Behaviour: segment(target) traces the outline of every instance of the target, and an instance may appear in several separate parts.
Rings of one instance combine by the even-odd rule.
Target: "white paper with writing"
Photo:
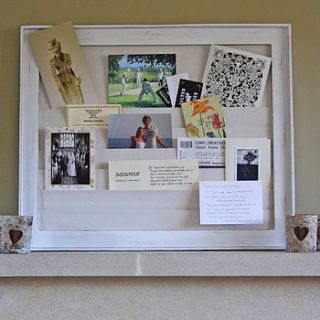
[[[198,160],[137,160],[135,161],[109,161],[109,189],[112,190],[184,190],[197,189],[199,179]]]
[[[67,120],[68,126],[77,126],[99,128],[108,128],[108,114],[119,114],[121,110],[121,105],[113,105],[108,105],[66,105],[67,113]]]
[[[262,185],[260,181],[199,181],[199,188],[200,214],[200,224],[263,224],[263,219]]]
[[[197,159],[199,162],[199,168],[225,168],[225,139],[221,138],[178,138],[177,149],[177,155],[178,159]]]

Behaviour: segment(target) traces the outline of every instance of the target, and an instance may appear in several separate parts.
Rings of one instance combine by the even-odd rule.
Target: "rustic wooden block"
[[[316,251],[317,247],[317,239],[318,219],[318,215],[300,214],[293,215],[287,216],[287,231],[286,235],[287,237],[286,248],[288,252],[312,252]]]
[[[2,216],[0,220],[1,222],[1,231],[0,235],[1,243],[1,253],[26,253],[30,252],[31,239],[32,227],[32,222],[33,218],[30,216]]]

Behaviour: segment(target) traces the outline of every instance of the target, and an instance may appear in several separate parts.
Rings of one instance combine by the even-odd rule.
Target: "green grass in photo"
[[[142,100],[139,105],[137,96],[124,95],[120,96],[112,96],[108,98],[108,103],[113,104],[121,104],[121,107],[126,108],[134,108],[138,107],[143,108],[157,108],[166,107],[159,97],[158,98],[156,94],[156,103],[154,103],[151,95],[144,95],[144,96]]]

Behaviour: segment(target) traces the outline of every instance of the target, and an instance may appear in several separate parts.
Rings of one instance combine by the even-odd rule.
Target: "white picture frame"
[[[213,25],[74,26],[80,45],[88,53],[91,49],[93,54],[98,47],[118,48],[123,51],[129,46],[139,51],[140,46],[145,46],[154,51],[168,47],[184,51],[185,57],[179,62],[182,69],[186,64],[193,68],[189,74],[200,74],[204,69],[206,54],[211,44],[238,47],[244,51],[247,47],[270,47],[272,62],[270,74],[272,81],[265,107],[248,111],[246,119],[256,119],[257,112],[261,121],[256,127],[255,136],[272,138],[274,187],[270,190],[271,206],[265,209],[271,212],[267,228],[248,227],[222,228],[200,227],[198,219],[200,214],[197,208],[198,194],[186,191],[180,192],[159,193],[149,192],[143,203],[143,208],[134,202],[138,195],[131,192],[108,191],[105,182],[100,181],[106,169],[103,165],[106,156],[112,160],[140,157],[135,153],[113,153],[106,150],[99,150],[95,157],[103,159],[96,162],[97,182],[103,188],[93,191],[63,192],[48,192],[44,190],[42,162],[44,157],[42,152],[43,138],[42,125],[51,122],[64,122],[63,110],[41,110],[38,100],[46,101],[40,81],[39,72],[28,42],[28,35],[32,32],[45,28],[47,26],[21,26],[20,142],[19,171],[19,215],[34,215],[32,250],[184,250],[281,249],[285,248],[285,216],[295,209],[293,118],[291,56],[291,29],[289,24],[252,25],[240,24],[224,25]],[[177,126],[174,131],[174,139],[186,133],[182,125],[181,110],[172,107],[172,116]],[[145,155],[150,159],[176,157],[176,149],[172,148],[160,153],[149,152]],[[226,110],[226,120],[230,119],[229,136],[236,135],[236,127],[232,121],[239,115],[230,115],[230,111]],[[105,86],[104,75],[96,73],[95,84],[102,93]],[[201,66],[194,60],[194,52],[198,52],[201,59]],[[64,205],[62,210],[58,211],[56,196]],[[240,127],[241,137],[251,134]],[[205,172],[209,179],[220,178],[211,173]],[[87,59],[89,68],[93,68],[94,59]],[[78,215],[78,206],[83,211],[80,219]],[[56,219],[54,227],[50,227],[51,219]],[[97,132],[98,136],[104,137],[106,132]],[[98,103],[104,103],[101,93]],[[126,225],[127,220],[132,221],[130,226]],[[175,205],[178,198],[181,206]],[[72,207],[71,203],[77,203],[77,207]],[[265,126],[263,121],[269,121]]]

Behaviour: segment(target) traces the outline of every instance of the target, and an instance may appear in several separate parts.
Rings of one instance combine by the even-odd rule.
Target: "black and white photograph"
[[[131,114],[109,115],[108,122],[108,149],[141,149],[172,148],[172,130],[171,113],[162,113],[156,114],[152,113],[150,114]]]
[[[259,149],[237,149],[236,152],[237,159],[236,172],[236,180],[238,181],[259,180]]]
[[[181,107],[181,103],[195,100],[200,99],[203,86],[203,82],[194,81],[186,79],[180,79],[179,86],[177,94],[176,103],[175,107]]]
[[[84,189],[90,189],[94,188],[94,181],[93,134],[92,129],[84,130],[72,128],[60,128],[62,129],[52,130],[48,129],[46,139],[46,186],[48,190],[71,189],[71,190]]]

